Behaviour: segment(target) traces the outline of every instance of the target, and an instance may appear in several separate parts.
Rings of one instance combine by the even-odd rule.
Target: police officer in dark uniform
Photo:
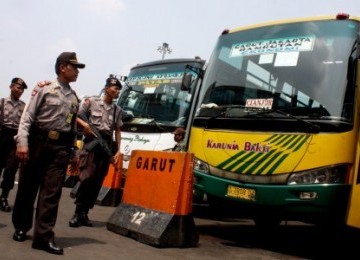
[[[85,114],[89,120],[86,122],[78,118],[78,124],[83,127],[85,136],[83,148],[79,153],[79,175],[80,185],[77,193],[75,202],[76,206],[75,212],[69,223],[69,227],[92,226],[92,222],[88,219],[88,212],[95,204],[99,192],[109,167],[110,161],[117,162],[120,156],[120,146],[121,134],[120,130],[122,125],[122,109],[112,102],[118,98],[121,87],[120,81],[115,77],[111,77],[106,80],[105,89],[105,95],[101,98],[95,98],[85,99],[79,110],[79,114]],[[94,141],[95,136],[89,124],[96,128],[96,132],[101,135],[101,138],[110,146],[112,142],[115,130],[116,151],[113,158],[109,157],[99,145],[89,149],[90,144]]]
[[[15,229],[13,237],[14,241],[23,241],[27,239],[26,232],[31,229],[33,224],[34,204],[37,194],[38,196],[36,210],[32,247],[54,254],[63,254],[63,249],[54,242],[55,235],[53,231],[56,222],[60,198],[72,147],[76,138],[76,119],[79,106],[79,99],[69,83],[77,80],[79,68],[85,68],[84,64],[77,62],[76,52],[63,52],[58,56],[55,66],[57,77],[52,83],[41,87],[37,85],[33,90],[29,102],[25,108],[20,123],[18,133],[15,137],[17,145],[16,154],[21,163],[18,188],[14,205],[12,219]]]
[[[8,205],[8,201],[7,199],[10,191],[14,186],[15,177],[19,164],[15,155],[16,149],[16,145],[14,138],[17,132],[21,116],[25,106],[25,103],[20,98],[27,86],[23,79],[17,77],[12,79],[10,86],[11,93],[9,97],[0,99],[0,175],[3,170],[3,179],[1,183],[1,187],[2,191],[0,197],[0,209],[5,212],[10,212],[12,208]]]

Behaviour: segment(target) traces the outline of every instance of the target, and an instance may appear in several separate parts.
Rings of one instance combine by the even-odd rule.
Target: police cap
[[[56,61],[56,67],[60,64],[71,64],[78,68],[85,68],[85,64],[81,63],[78,62],[77,57],[75,52],[62,52],[58,57]]]
[[[121,90],[122,86],[120,82],[116,77],[112,76],[108,77],[110,78],[107,78],[106,82],[105,87],[116,86],[118,86]]]
[[[27,89],[27,86],[23,79],[16,77],[12,79],[11,84],[15,84],[19,85],[25,89]]]

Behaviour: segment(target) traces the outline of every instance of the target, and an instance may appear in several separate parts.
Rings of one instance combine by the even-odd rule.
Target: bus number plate
[[[227,196],[242,199],[255,201],[255,190],[253,189],[247,189],[229,185],[227,191]]]

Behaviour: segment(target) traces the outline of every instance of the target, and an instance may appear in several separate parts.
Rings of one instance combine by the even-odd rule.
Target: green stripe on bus
[[[266,174],[269,175],[273,174],[274,172],[288,156],[290,154],[283,154],[275,163]]]

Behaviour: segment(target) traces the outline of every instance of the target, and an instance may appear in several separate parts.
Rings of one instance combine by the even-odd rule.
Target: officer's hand
[[[68,167],[70,173],[74,173],[73,174],[78,172],[79,157],[78,159],[78,157],[74,157],[70,159],[69,166],[68,165],[69,169]]]
[[[121,154],[119,149],[113,157],[114,159],[114,161],[117,165],[119,158],[120,160],[120,156]]]
[[[113,165],[115,169],[115,171],[119,173],[120,171],[121,173],[121,169],[118,168],[119,164],[119,160],[121,159],[121,155],[120,150],[118,150],[115,155],[111,158],[111,162]]]
[[[29,158],[29,154],[28,147],[26,146],[20,146],[22,147],[18,147],[16,151],[16,155],[18,159],[21,163],[25,163],[27,162]]]
[[[90,126],[89,124],[85,124],[83,127],[84,134],[87,136],[92,136],[97,137],[93,131],[92,131]]]

